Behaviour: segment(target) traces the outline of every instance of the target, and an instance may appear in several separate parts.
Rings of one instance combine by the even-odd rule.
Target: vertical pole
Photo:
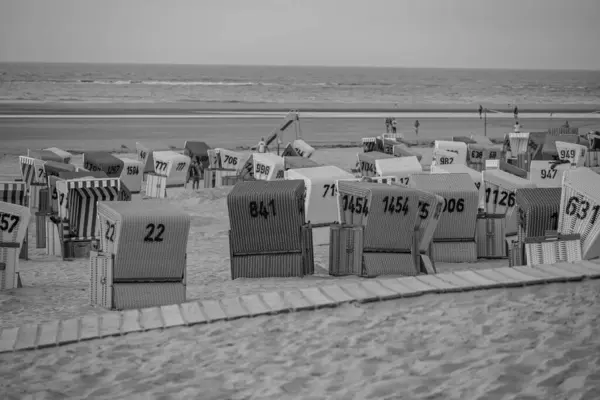
[[[484,136],[487,136],[487,108],[484,108]]]

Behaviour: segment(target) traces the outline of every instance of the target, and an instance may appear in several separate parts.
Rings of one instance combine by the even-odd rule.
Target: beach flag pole
[[[484,113],[484,136],[487,136],[487,108],[485,108],[483,109]]]

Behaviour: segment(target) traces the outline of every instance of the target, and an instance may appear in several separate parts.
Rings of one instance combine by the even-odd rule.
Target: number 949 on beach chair
[[[181,303],[185,301],[186,285],[186,252],[191,220],[190,216],[174,207],[161,202],[147,201],[134,201],[130,202],[98,202],[99,234],[98,252],[91,252],[90,263],[90,302],[111,309],[128,309]]]
[[[300,277],[314,273],[312,234],[310,226],[305,225],[305,194],[306,188],[304,180],[289,180],[267,181],[258,180],[238,182],[226,198],[230,222],[229,240],[231,271],[232,279],[242,278],[289,277]]]

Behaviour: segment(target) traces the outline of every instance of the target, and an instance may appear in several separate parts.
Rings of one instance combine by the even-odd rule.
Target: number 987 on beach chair
[[[160,202],[146,201],[134,201],[130,202],[98,202],[99,234],[98,252],[92,251],[90,259],[90,302],[111,309],[128,309],[181,303],[185,301],[186,285],[186,252],[191,220],[189,215],[172,206]]]

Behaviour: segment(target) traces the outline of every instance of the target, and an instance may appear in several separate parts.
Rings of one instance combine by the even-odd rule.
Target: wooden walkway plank
[[[600,276],[600,274],[594,272],[590,269],[584,266],[579,264],[579,262],[575,263],[564,262],[560,262],[552,265],[558,268],[566,269],[572,272],[581,274],[587,278],[591,278],[593,277]]]
[[[379,300],[378,296],[371,293],[363,286],[357,283],[346,283],[340,285],[340,288],[350,296],[356,301],[361,302],[370,302]]]
[[[585,277],[580,274],[571,272],[567,270],[558,268],[552,265],[545,264],[547,265],[539,265],[532,267],[537,269],[554,274],[554,275],[559,276],[565,277],[569,281],[574,281],[581,280]]]
[[[195,301],[191,302],[182,303],[181,306],[182,315],[185,321],[186,325],[193,325],[197,324],[206,323],[207,319],[202,311],[199,303]]]
[[[480,270],[473,271],[480,275],[481,275],[485,278],[496,281],[502,283],[504,287],[513,287],[524,286],[524,284],[521,280],[510,277],[497,272],[492,269],[480,269]]]
[[[18,337],[18,333],[19,329],[18,327],[14,328],[9,328],[3,329],[0,333],[0,353],[5,352],[13,351]]]
[[[241,296],[240,301],[243,302],[244,307],[248,310],[250,316],[254,316],[263,315],[270,313],[271,311],[265,303],[263,302],[258,294],[251,294],[249,295],[245,295]]]
[[[583,261],[579,261],[578,264],[586,268],[587,268],[595,274],[600,274],[600,265],[596,263],[588,261],[589,260],[581,260]]]
[[[248,316],[248,313],[243,306],[237,297],[231,297],[227,298],[220,299],[220,304],[226,315],[228,320],[232,320],[237,319]]]
[[[185,325],[182,314],[180,309],[179,304],[169,305],[161,306],[161,311],[163,318],[165,327],[169,327],[180,326]]]
[[[366,280],[361,282],[362,286],[370,292],[374,294],[381,300],[386,300],[399,298],[400,296],[398,293],[382,285],[376,280]]]
[[[381,285],[397,293],[402,297],[411,297],[418,296],[423,293],[415,289],[409,287],[402,283],[402,278],[384,278],[377,280]]]
[[[15,350],[21,350],[34,349],[37,341],[38,335],[38,324],[30,323],[20,326],[18,333],[17,340],[15,346]]]
[[[315,308],[315,306],[309,300],[305,298],[299,290],[289,290],[283,292],[282,296],[288,308],[294,311],[298,311],[307,310]]]
[[[477,274],[472,270],[464,270],[460,271],[455,271],[452,273],[463,279],[472,282],[474,285],[474,289],[486,289],[499,288],[503,286],[503,284],[486,278],[481,275]]]
[[[260,294],[261,298],[270,309],[272,314],[273,313],[285,312],[289,311],[289,307],[286,305],[282,295],[278,292],[265,292]]]
[[[402,284],[414,290],[415,290],[421,294],[425,294],[436,293],[439,289],[423,282],[414,277],[410,276],[411,277],[403,277],[398,279]]]
[[[463,289],[452,284],[439,278],[435,275],[421,275],[416,277],[414,277],[421,282],[425,283],[425,284],[436,288],[438,293],[446,293],[460,291]]]
[[[205,300],[200,302],[204,314],[207,318],[208,322],[211,322],[219,320],[224,320],[228,318],[221,306],[218,300]]]
[[[60,326],[60,320],[56,320],[47,322],[40,325],[40,331],[39,338],[37,344],[37,348],[43,348],[47,347],[56,346],[58,342],[58,337]]]
[[[140,324],[144,330],[163,329],[164,325],[160,307],[152,307],[148,308],[140,309],[141,315],[140,320]]]
[[[330,299],[321,292],[318,287],[310,287],[306,288],[300,289],[300,291],[304,297],[313,305],[318,308],[335,306],[336,302]]]
[[[541,279],[546,283],[551,283],[566,282],[567,280],[566,278],[549,273],[542,270],[531,267],[525,266],[512,267],[517,271],[527,275]]]
[[[512,267],[502,267],[495,269],[496,272],[514,279],[519,280],[526,285],[541,284],[547,282],[542,278],[541,278],[530,275],[525,274],[519,271]]]
[[[477,286],[472,282],[466,280],[452,273],[442,273],[435,275],[437,278],[450,283],[454,285],[459,290],[465,291],[477,288]]]
[[[345,292],[337,285],[327,285],[320,288],[323,293],[330,298],[338,303],[338,304],[348,302],[354,301],[354,299]]]

